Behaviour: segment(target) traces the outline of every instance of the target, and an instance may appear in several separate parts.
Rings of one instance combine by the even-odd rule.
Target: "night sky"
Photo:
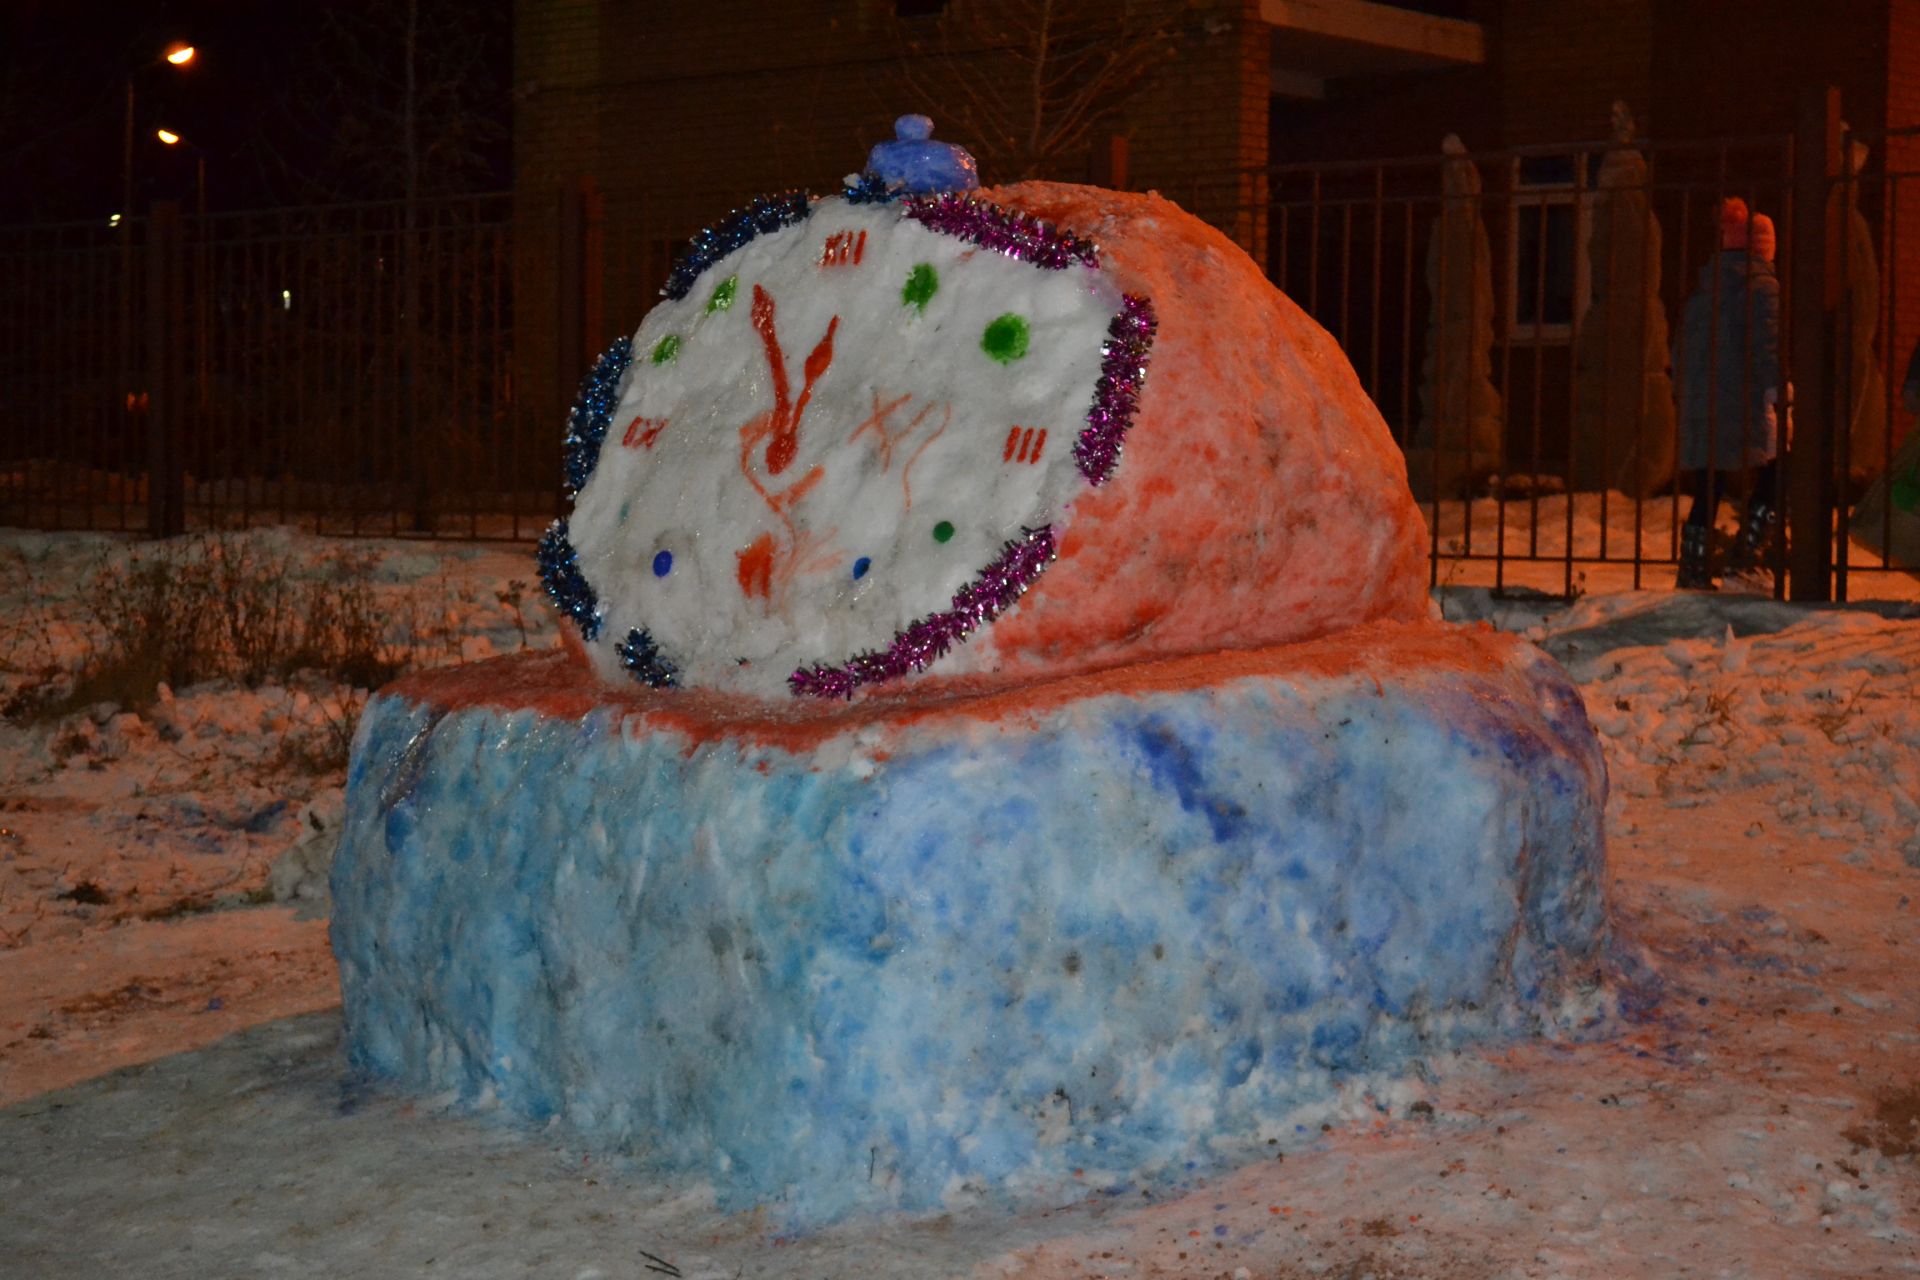
[[[201,148],[206,160],[209,209],[214,212],[320,200],[398,198],[405,190],[402,132],[406,0],[319,3],[314,0],[64,0],[9,0],[0,16],[0,115],[8,124],[0,152],[8,178],[0,184],[0,223],[104,219],[120,206],[126,84],[134,82],[136,208],[153,199],[193,200],[196,156],[185,147],[167,148],[153,137],[163,124]],[[511,6],[504,0],[418,0],[417,118],[421,121],[420,176],[422,193],[502,189],[510,183],[507,83],[510,69]],[[159,60],[176,40],[195,45],[193,64],[179,70]]]

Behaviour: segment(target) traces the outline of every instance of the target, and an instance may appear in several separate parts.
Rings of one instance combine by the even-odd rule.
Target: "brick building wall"
[[[1501,119],[1499,146],[1524,146],[1605,138],[1612,102],[1626,100],[1643,131],[1652,131],[1653,0],[1556,0],[1552,3],[1509,3],[1503,6],[1493,31]]]
[[[903,75],[902,52],[910,37],[933,38],[929,18],[900,17],[892,0],[785,0],[777,6],[750,0],[516,0],[515,157],[520,217],[518,374],[532,412],[557,416],[565,402],[552,386],[559,328],[557,191],[590,182],[600,209],[605,270],[589,352],[632,329],[654,299],[680,242],[755,195],[797,187],[828,192],[862,166],[869,146],[891,136],[895,116],[916,109],[936,119],[936,137],[969,146],[966,130],[923,86],[938,79]],[[1195,0],[1182,12],[1166,64],[1143,84],[1112,131],[1129,137],[1130,187],[1160,187],[1256,250],[1261,243],[1257,208],[1244,182],[1203,183],[1201,179],[1265,164],[1267,156],[1267,43],[1256,0]],[[950,53],[972,83],[1014,93],[1009,60],[987,49],[956,47]],[[1052,177],[1085,181],[1093,158],[1075,154]]]
[[[1655,104],[1648,126],[1655,137],[1693,138],[1786,132],[1793,128],[1801,89],[1809,85],[1834,84],[1842,89],[1846,112],[1856,121],[1878,121],[1885,112],[1887,0],[1833,0],[1817,5],[1794,0],[1714,0],[1695,4],[1653,5]]]
[[[1225,230],[1279,274],[1286,254],[1336,231],[1268,225],[1263,186],[1246,173],[1271,163],[1435,155],[1441,135],[1457,131],[1476,150],[1603,138],[1612,101],[1625,98],[1653,148],[1656,180],[1699,182],[1700,197],[1664,215],[1667,303],[1676,308],[1711,240],[1711,197],[1723,182],[1771,212],[1784,213],[1784,170],[1777,147],[1731,156],[1722,176],[1717,153],[1662,150],[1673,140],[1788,133],[1804,85],[1839,84],[1850,120],[1863,129],[1920,123],[1920,0],[1709,0],[1683,5],[1641,0],[1462,0],[1455,10],[1482,23],[1489,53],[1485,66],[1330,81],[1324,102],[1272,98],[1269,35],[1256,0],[1193,0],[1178,31],[1171,60],[1138,90],[1110,130],[1129,139],[1128,187],[1159,190]],[[580,343],[589,353],[633,326],[657,295],[673,253],[686,236],[755,194],[799,186],[830,191],[906,109],[933,115],[941,138],[977,147],[938,90],[901,73],[905,39],[935,29],[885,0],[517,0],[515,66],[517,208],[522,221],[517,295],[519,382],[533,411],[556,418],[579,369],[560,370],[559,191],[590,182],[600,207],[604,269]],[[1898,142],[1892,160],[1913,179],[1881,186],[1868,212],[1881,227],[1893,297],[1881,339],[1892,364],[1920,337],[1920,142]],[[1386,409],[1410,404],[1412,369],[1390,350],[1401,326],[1394,316],[1348,333],[1343,303],[1324,299],[1315,314],[1348,341]],[[1515,404],[1564,405],[1565,345],[1513,362],[1508,395]],[[1419,221],[1386,242],[1384,290],[1424,307],[1423,283],[1392,278],[1393,263],[1418,262],[1425,237]],[[985,47],[948,51],[973,84],[1012,92],[1006,58]],[[1056,176],[1081,181],[1095,171],[1093,157],[1073,155]],[[1493,225],[1496,271],[1507,271],[1504,226]],[[1287,280],[1282,285],[1308,303],[1311,282]],[[1509,429],[1536,441],[1541,425],[1515,421]],[[1488,171],[1489,195],[1497,196],[1508,176]]]
[[[1258,258],[1265,250],[1262,212],[1253,181],[1239,175],[1268,164],[1270,93],[1270,34],[1260,18],[1258,0],[1226,0],[1205,11],[1181,33],[1173,61],[1141,89],[1123,117],[1131,145],[1130,188],[1158,191],[1227,233]]]

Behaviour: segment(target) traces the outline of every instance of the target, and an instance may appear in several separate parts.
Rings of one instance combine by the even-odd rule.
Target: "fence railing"
[[[351,205],[195,216],[165,205],[125,226],[0,228],[0,523],[157,532],[234,522],[303,521],[326,532],[517,538],[535,533],[554,511],[558,431],[519,412],[513,379],[513,226],[511,198],[496,195],[419,203]]]
[[[1860,575],[1920,569],[1919,475],[1899,386],[1920,328],[1920,294],[1905,302],[1901,264],[1920,247],[1920,130],[1841,137],[1833,104],[1794,135],[1682,142],[1619,139],[1392,160],[1280,165],[1227,175],[1188,194],[1193,206],[1225,211],[1283,291],[1333,333],[1402,449],[1431,530],[1434,578],[1554,591],[1670,585],[1698,500],[1726,544],[1757,496],[1798,503],[1790,539],[1772,525],[1761,561],[1781,593],[1788,563],[1815,597]],[[0,523],[153,532],[266,519],[350,534],[528,538],[556,511],[560,412],[601,331],[633,324],[664,276],[672,248],[644,214],[607,227],[596,196],[575,194],[553,206],[507,195],[192,217],[166,205],[126,226],[0,227]],[[1719,210],[1730,197],[1775,222],[1778,325],[1770,344],[1723,322],[1728,296],[1699,288],[1722,265]],[[1786,437],[1792,383],[1797,436],[1785,467],[1762,465]],[[528,272],[526,246],[551,239],[556,272]],[[1701,297],[1708,341],[1686,346],[1689,299]],[[1878,154],[1864,167],[1846,162],[1856,143]],[[1743,300],[1763,269],[1744,267]]]
[[[1798,135],[1672,142],[1620,139],[1401,159],[1290,164],[1231,174],[1188,194],[1194,206],[1223,208],[1263,255],[1268,276],[1334,336],[1407,457],[1410,482],[1429,519],[1435,579],[1531,587],[1569,595],[1594,586],[1671,586],[1689,520],[1707,519],[1719,564],[1757,508],[1768,515],[1758,574],[1785,595],[1789,544],[1779,517],[1794,466],[1820,472],[1815,526],[1796,535],[1843,599],[1851,576],[1920,571],[1920,527],[1907,524],[1920,471],[1898,448],[1913,424],[1895,389],[1920,330],[1920,307],[1902,312],[1901,239],[1920,249],[1913,178],[1920,167],[1920,130],[1888,135],[1835,135],[1814,148]],[[1763,266],[1758,253],[1722,254],[1721,210],[1730,199],[1774,224],[1774,261]],[[1800,376],[1798,464],[1788,450],[1795,370],[1810,358],[1822,377]],[[1867,170],[1845,163],[1855,144],[1894,150]],[[1741,277],[1718,289],[1705,286],[1728,267]],[[1828,584],[1805,572],[1810,595],[1823,597]],[[1797,178],[1795,153],[1814,157]]]
[[[1833,568],[1836,593],[1845,599],[1853,576],[1893,569],[1920,574],[1920,432],[1913,429],[1920,406],[1920,208],[1920,127],[1881,131],[1850,131],[1843,134],[1829,204],[1829,222],[1837,224],[1831,272],[1840,288],[1833,311],[1832,391],[1839,534]]]

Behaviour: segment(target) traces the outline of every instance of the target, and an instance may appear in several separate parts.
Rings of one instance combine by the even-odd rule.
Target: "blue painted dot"
[[[871,558],[862,556],[854,562],[852,573],[855,580],[859,580],[865,576],[871,567]]]
[[[672,569],[673,557],[669,550],[661,550],[654,557],[652,563],[652,569],[655,577],[666,577]]]

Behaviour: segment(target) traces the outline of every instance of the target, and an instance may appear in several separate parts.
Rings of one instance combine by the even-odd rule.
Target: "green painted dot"
[[[955,527],[951,522],[943,520],[936,524],[932,530],[932,534],[936,542],[945,543],[951,539],[955,531]]]
[[[910,270],[901,295],[903,304],[914,307],[918,312],[924,312],[926,305],[939,289],[938,273],[930,263],[918,263]]]
[[[651,362],[656,365],[663,364],[672,361],[679,353],[682,343],[680,336],[673,334],[668,334],[659,340],[651,352]]]
[[[716,286],[706,308],[707,313],[728,310],[734,302],[738,284],[738,276],[730,276]]]
[[[1011,362],[1026,355],[1031,341],[1028,323],[1018,314],[1007,313],[989,323],[982,335],[981,346],[989,357],[1003,364]]]

